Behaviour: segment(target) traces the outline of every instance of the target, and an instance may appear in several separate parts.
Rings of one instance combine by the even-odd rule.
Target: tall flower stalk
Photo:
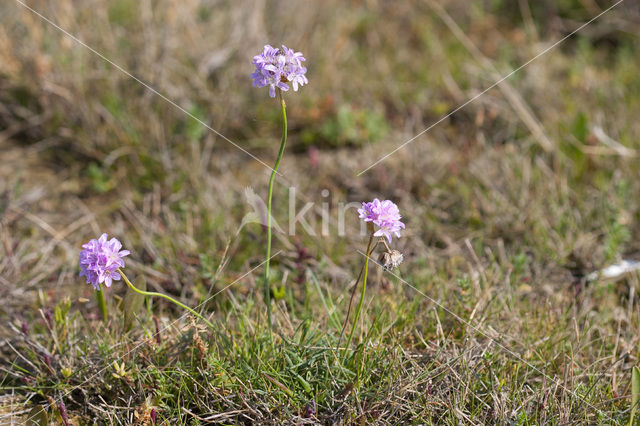
[[[353,325],[345,347],[348,348],[352,340],[355,329],[359,319],[366,291],[367,278],[368,274],[369,259],[373,248],[372,245],[374,237],[373,232],[372,226],[368,226],[370,233],[369,240],[367,247],[365,256],[365,260],[361,274],[363,279],[363,283],[361,295],[355,315]],[[351,303],[356,290],[359,279],[358,279],[355,284],[349,306],[349,311],[351,307]],[[347,324],[349,312],[348,312],[343,329],[343,332]]]
[[[285,148],[287,136],[287,127],[286,104],[282,96],[280,87],[278,90],[278,96],[281,102],[282,114],[283,132],[280,146],[277,158],[269,179],[267,206],[267,242],[266,253],[265,274],[264,295],[267,305],[268,324],[271,329],[271,299],[270,276],[270,264],[272,240],[272,230],[271,226],[272,218],[272,202],[273,188],[277,171],[283,156]]]
[[[137,289],[126,276],[122,270],[125,266],[123,258],[131,253],[127,250],[121,250],[122,246],[121,242],[115,238],[108,240],[107,233],[101,235],[98,239],[92,239],[88,243],[83,245],[83,249],[80,254],[79,263],[81,269],[80,276],[85,276],[88,284],[91,284],[97,292],[98,304],[104,319],[106,320],[108,316],[104,295],[101,286],[110,287],[114,281],[118,281],[122,278],[133,291],[146,296],[154,296],[163,298],[188,311],[203,321],[212,328],[215,328],[213,324],[198,313],[189,307],[167,295],[156,292],[150,292]]]
[[[104,322],[108,321],[108,310],[105,298],[104,293],[101,288],[96,291],[96,300]]]
[[[273,188],[278,169],[284,153],[287,136],[287,127],[286,104],[281,92],[289,90],[289,83],[296,92],[299,87],[308,83],[306,76],[306,69],[302,64],[305,59],[301,52],[297,52],[282,45],[282,50],[266,44],[262,53],[252,58],[256,69],[251,75],[254,87],[269,87],[269,96],[273,98],[277,96],[280,102],[282,113],[283,133],[277,158],[269,179],[267,206],[267,240],[264,285],[264,296],[267,307],[268,323],[271,330],[271,299],[270,276],[270,263],[272,240],[272,204]]]
[[[120,268],[118,271],[121,275],[127,285],[135,292],[142,295],[155,297],[159,297],[163,298],[188,311],[195,316],[200,319],[213,329],[215,326],[209,321],[197,312],[191,308],[171,297],[162,293],[145,291],[139,289],[134,286]]]

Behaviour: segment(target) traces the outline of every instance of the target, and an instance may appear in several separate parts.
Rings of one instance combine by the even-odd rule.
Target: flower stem
[[[98,289],[96,293],[96,297],[99,309],[105,322],[108,320],[108,314],[107,307],[103,291],[102,289]]]
[[[171,297],[161,293],[155,292],[150,292],[137,289],[129,280],[122,270],[118,268],[118,271],[121,275],[126,283],[131,289],[137,293],[147,296],[155,296],[163,298],[185,309],[191,313],[195,316],[203,321],[210,327],[215,330],[215,326],[201,315],[194,310],[180,302],[176,300]]]
[[[369,259],[372,249],[372,244],[374,237],[373,233],[371,233],[367,247],[364,266],[363,279],[363,283],[361,295],[355,314],[353,325],[347,341],[345,347],[345,349],[349,347],[355,330],[359,319],[365,296],[367,280]]]
[[[287,136],[287,127],[286,104],[279,88],[278,90],[278,96],[280,100],[282,111],[283,127],[283,132],[279,152],[269,180],[267,207],[267,243],[265,269],[264,295],[267,306],[267,311],[269,330],[272,330],[271,317],[271,303],[270,280],[270,265],[271,251],[272,231],[271,227],[272,215],[272,202],[273,188],[278,168],[284,153]]]

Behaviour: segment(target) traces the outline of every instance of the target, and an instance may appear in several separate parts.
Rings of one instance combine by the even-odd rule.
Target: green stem
[[[365,296],[367,280],[369,259],[372,249],[372,243],[374,238],[373,233],[371,233],[367,247],[364,267],[363,278],[363,285],[361,295],[355,314],[353,325],[346,344],[345,348],[349,347],[355,330],[359,319]]]
[[[149,296],[155,296],[163,298],[185,309],[206,323],[210,327],[215,330],[215,326],[201,315],[194,310],[180,302],[176,300],[171,297],[161,293],[155,292],[150,292],[137,289],[129,280],[122,270],[118,268],[118,271],[121,275],[128,286],[134,291],[142,295]]]
[[[278,168],[284,153],[287,136],[287,127],[286,104],[279,88],[278,91],[278,96],[280,100],[282,110],[283,126],[283,133],[280,147],[278,155],[270,176],[268,191],[267,210],[267,247],[266,252],[265,275],[264,290],[267,307],[267,312],[269,329],[271,330],[272,326],[271,321],[271,303],[270,280],[270,265],[272,238],[271,222],[272,220],[272,200],[273,188]]]
[[[104,295],[102,289],[98,289],[96,293],[96,297],[99,309],[105,322],[108,320],[108,314],[107,307]]]

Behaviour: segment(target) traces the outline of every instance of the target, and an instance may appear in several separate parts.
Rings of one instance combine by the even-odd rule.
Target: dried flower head
[[[398,267],[404,260],[403,255],[400,251],[396,250],[387,251],[382,253],[379,258],[379,262],[385,270],[390,271]]]
[[[370,202],[363,202],[361,209],[358,209],[359,217],[366,222],[371,222],[380,228],[374,232],[374,236],[385,236],[391,243],[391,233],[394,233],[399,239],[400,235],[400,230],[406,228],[401,219],[397,205],[389,200],[381,201],[377,198]]]
[[[294,91],[298,91],[298,87],[308,83],[308,80],[305,75],[307,69],[301,64],[305,59],[301,52],[297,52],[282,45],[282,49],[276,48],[269,45],[265,45],[263,52],[253,58],[253,63],[256,68],[255,72],[250,75],[253,80],[253,86],[261,88],[269,85],[269,94],[271,98],[275,97],[276,87],[284,91],[289,91],[289,82],[293,87]]]
[[[121,250],[122,244],[115,237],[107,242],[107,233],[101,235],[99,239],[92,239],[88,243],[83,245],[83,249],[80,254],[79,263],[81,269],[80,276],[85,276],[88,283],[92,284],[96,290],[100,290],[100,284],[104,283],[107,287],[111,286],[113,280],[120,280],[121,276],[116,270],[125,266],[123,258],[131,253],[127,250]]]

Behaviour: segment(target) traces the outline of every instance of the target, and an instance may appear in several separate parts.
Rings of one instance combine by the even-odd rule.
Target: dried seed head
[[[199,334],[195,334],[193,339],[194,345],[197,349],[200,360],[204,360],[206,357],[208,350],[204,342],[201,338]]]
[[[379,261],[382,265],[385,270],[389,271],[393,269],[398,267],[403,261],[403,254],[397,250],[390,250],[392,251],[382,253],[379,259]]]

